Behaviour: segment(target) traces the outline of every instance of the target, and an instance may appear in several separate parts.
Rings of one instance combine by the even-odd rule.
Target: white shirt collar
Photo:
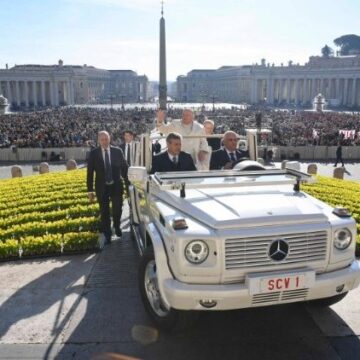
[[[236,155],[236,150],[232,151],[230,151],[226,148],[224,146],[224,148],[226,151],[229,157],[230,157],[230,154],[233,153],[235,157]]]
[[[172,155],[168,152],[167,151],[170,161],[174,162],[173,161],[173,158],[176,157],[176,159],[178,162],[179,154],[177,155]]]

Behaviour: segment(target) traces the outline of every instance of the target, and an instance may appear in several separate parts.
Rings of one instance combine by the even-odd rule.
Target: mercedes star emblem
[[[284,240],[280,239],[273,242],[272,242],[269,248],[269,253],[268,253],[270,258],[275,261],[281,261],[285,259],[288,254],[289,249],[289,245]]]

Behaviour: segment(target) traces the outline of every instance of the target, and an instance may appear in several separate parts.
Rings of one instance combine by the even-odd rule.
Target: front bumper
[[[186,284],[173,279],[164,279],[161,288],[162,295],[167,304],[172,308],[180,310],[226,310],[246,308],[258,306],[265,306],[293,302],[311,300],[330,297],[339,294],[336,290],[337,287],[344,285],[343,289],[340,293],[344,293],[358,286],[360,282],[360,263],[355,260],[347,268],[327,273],[316,275],[315,280],[311,287],[306,289],[281,291],[275,293],[257,294],[251,295],[248,287],[246,283],[237,284],[211,285]],[[216,305],[211,308],[206,308],[200,304],[201,301],[210,302],[216,302]]]

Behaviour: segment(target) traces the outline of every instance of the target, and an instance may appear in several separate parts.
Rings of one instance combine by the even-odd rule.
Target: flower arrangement
[[[66,172],[52,173],[21,178],[9,179],[0,181],[0,259],[23,258],[29,256],[35,256],[54,255],[82,251],[97,250],[99,246],[97,226],[99,213],[98,204],[90,204],[87,198],[86,185],[86,170],[75,170]]]

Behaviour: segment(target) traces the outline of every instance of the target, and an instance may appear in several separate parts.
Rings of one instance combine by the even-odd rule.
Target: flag
[[[339,130],[339,135],[343,135],[344,139],[354,139],[355,135],[355,130]]]

